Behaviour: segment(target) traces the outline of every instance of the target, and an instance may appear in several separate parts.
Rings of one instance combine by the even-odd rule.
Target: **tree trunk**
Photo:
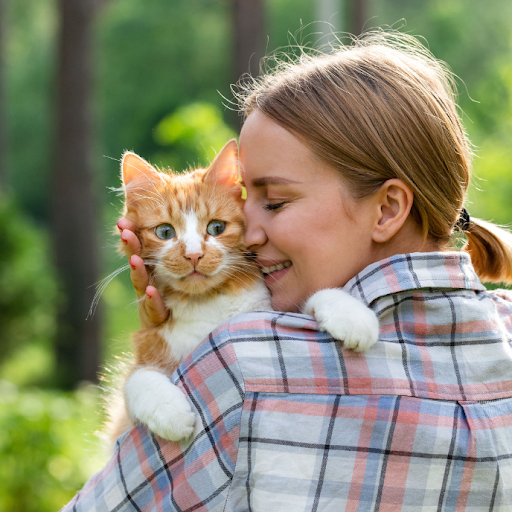
[[[98,216],[97,197],[94,188],[94,179],[90,161],[90,139],[91,125],[90,95],[91,67],[90,63],[91,37],[95,0],[59,0],[60,30],[58,45],[58,62],[57,135],[52,190],[53,194],[52,223],[55,257],[61,293],[59,305],[56,340],[57,372],[57,383],[63,388],[72,388],[81,380],[96,381],[100,356],[100,319],[97,312],[93,317],[86,321],[88,310],[94,295],[94,284],[98,278],[97,220]]]
[[[7,147],[6,142],[6,131],[5,86],[5,46],[5,31],[6,25],[5,21],[6,9],[6,0],[0,0],[0,192],[5,191],[6,185],[6,160],[5,155]]]
[[[233,82],[237,82],[240,78],[244,81],[243,75],[248,73],[253,77],[259,76],[260,59],[264,56],[265,33],[265,17],[264,0],[232,0],[234,35],[234,75]],[[241,121],[236,113],[233,116],[235,128],[240,129]]]
[[[235,78],[238,79],[245,73],[249,73],[254,77],[258,76],[259,72],[259,63],[263,55],[265,35],[264,32],[264,7],[263,0],[233,0],[235,35]]]
[[[362,33],[365,28],[369,28],[366,22],[369,22],[370,18],[369,0],[352,0],[352,11],[350,32],[358,37]]]

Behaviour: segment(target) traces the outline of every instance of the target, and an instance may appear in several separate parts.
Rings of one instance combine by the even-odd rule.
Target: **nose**
[[[265,244],[267,240],[267,236],[265,231],[262,217],[264,212],[260,205],[254,203],[248,199],[245,200],[243,209],[246,219],[245,243],[249,250],[253,252],[257,252],[259,248]]]
[[[193,265],[194,269],[197,267],[199,259],[203,256],[203,253],[201,252],[198,253],[188,254],[185,255],[187,259],[189,259]]]

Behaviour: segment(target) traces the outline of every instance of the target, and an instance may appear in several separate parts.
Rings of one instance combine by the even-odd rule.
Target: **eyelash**
[[[285,202],[281,202],[283,203],[270,204],[272,203],[264,205],[263,208],[268,211],[273,211],[281,209],[285,204]]]

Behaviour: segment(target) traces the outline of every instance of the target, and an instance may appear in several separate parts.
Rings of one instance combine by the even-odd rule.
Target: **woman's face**
[[[240,138],[240,157],[243,181],[248,193],[244,208],[247,219],[246,241],[249,249],[257,254],[257,261],[265,274],[265,282],[271,293],[274,310],[298,312],[305,300],[315,292],[323,288],[344,286],[349,279],[371,263],[373,215],[371,201],[353,199],[333,168],[321,161],[296,137],[259,111],[250,114],[243,127]]]

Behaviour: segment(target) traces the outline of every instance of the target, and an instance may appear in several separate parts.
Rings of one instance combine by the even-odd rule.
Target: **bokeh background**
[[[223,0],[0,0],[0,511],[55,511],[68,502],[89,476],[107,461],[95,433],[103,422],[98,379],[99,368],[105,375],[129,349],[129,333],[138,327],[137,311],[127,271],[121,271],[105,288],[95,313],[88,316],[97,283],[126,264],[117,254],[114,228],[122,203],[114,189],[119,186],[119,157],[129,148],[157,165],[181,169],[205,163],[241,128],[238,115],[229,108],[232,97],[230,86],[246,71],[258,75],[260,57],[288,44],[328,44],[334,40],[330,31],[358,34],[364,29],[388,25],[424,39],[436,57],[447,62],[457,76],[462,117],[476,150],[475,179],[468,207],[470,214],[505,224],[512,222],[512,2],[506,0]]]

